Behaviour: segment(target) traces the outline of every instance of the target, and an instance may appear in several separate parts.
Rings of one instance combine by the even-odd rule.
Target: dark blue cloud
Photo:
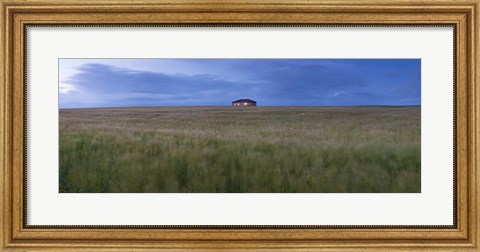
[[[77,73],[71,76],[66,82],[74,87],[73,91],[60,94],[60,106],[65,108],[70,107],[140,106],[183,106],[206,105],[230,105],[231,101],[241,98],[257,99],[258,105],[271,106],[344,106],[367,105],[420,105],[421,92],[421,61],[417,59],[176,59],[176,64],[180,61],[188,62],[190,66],[200,66],[206,74],[192,74],[186,69],[178,69],[178,74],[165,73],[161,71],[142,71],[116,67],[105,64],[84,64],[77,69]]]

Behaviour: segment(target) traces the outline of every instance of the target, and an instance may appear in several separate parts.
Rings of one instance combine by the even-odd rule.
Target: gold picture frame
[[[478,251],[479,242],[478,157],[480,104],[478,87],[480,63],[478,59],[480,0],[431,0],[417,1],[351,0],[341,1],[319,0],[306,1],[302,0],[270,1],[253,0],[223,1],[140,0],[135,2],[123,0],[72,0],[68,1],[48,0],[1,0],[1,35],[0,78],[3,82],[0,89],[1,109],[0,143],[2,171],[0,175],[2,190],[0,203],[1,251],[145,251],[198,249],[203,250],[248,250],[357,251],[362,249],[386,251],[440,250],[445,251]],[[325,228],[312,226],[280,226],[265,228],[258,226],[187,226],[183,227],[113,226],[26,226],[25,187],[25,89],[25,27],[29,25],[46,25],[104,25],[187,24],[191,25],[210,24],[224,25],[239,24],[313,24],[346,25],[449,25],[455,26],[455,98],[456,116],[455,120],[456,156],[455,197],[457,205],[454,212],[455,225],[434,227],[410,226],[385,227],[363,226],[334,226]]]

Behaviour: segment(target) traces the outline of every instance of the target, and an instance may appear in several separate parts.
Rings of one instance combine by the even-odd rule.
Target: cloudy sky
[[[421,89],[421,59],[416,59],[59,59],[59,88],[61,108],[111,107],[122,106],[229,106],[233,100],[245,98],[257,101],[259,106],[345,106],[368,105],[420,105]]]

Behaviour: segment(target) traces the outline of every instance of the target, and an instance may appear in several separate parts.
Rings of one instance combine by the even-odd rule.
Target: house
[[[257,102],[249,99],[240,99],[232,102],[232,106],[256,106]]]

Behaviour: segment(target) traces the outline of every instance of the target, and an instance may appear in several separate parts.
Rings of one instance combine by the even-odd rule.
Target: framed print
[[[348,1],[340,3],[325,1],[231,1],[224,3],[205,1],[137,1],[23,1],[2,1],[2,55],[1,59],[2,139],[1,247],[3,251],[72,250],[110,251],[171,250],[303,250],[314,251],[343,250],[425,250],[478,251],[478,229],[477,161],[478,131],[478,0],[408,2]]]

